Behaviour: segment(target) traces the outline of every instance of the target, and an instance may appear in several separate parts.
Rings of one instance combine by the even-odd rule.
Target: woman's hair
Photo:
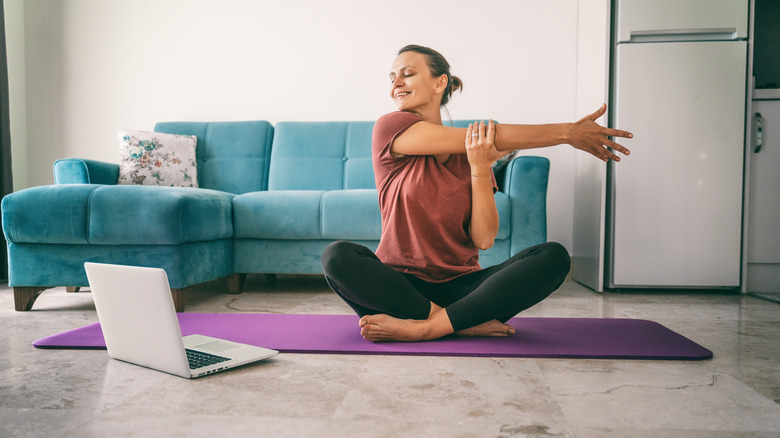
[[[454,91],[458,91],[462,90],[463,86],[461,79],[450,74],[450,66],[446,59],[436,50],[423,46],[411,44],[406,46],[399,50],[398,54],[411,51],[424,55],[431,73],[434,77],[438,77],[442,75],[446,75],[448,80],[440,105],[443,106],[447,104]]]

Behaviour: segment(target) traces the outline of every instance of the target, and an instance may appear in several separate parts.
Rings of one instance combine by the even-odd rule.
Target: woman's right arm
[[[568,123],[537,125],[524,125],[502,124],[496,125],[495,147],[499,150],[506,151],[539,148],[563,144],[567,144],[591,154],[604,161],[611,159],[619,161],[618,157],[607,148],[611,148],[624,154],[629,155],[629,150],[608,138],[609,136],[628,138],[634,137],[630,132],[602,127],[595,122],[606,110],[605,104],[599,110],[574,123]],[[391,148],[393,154],[407,155],[465,154],[464,138],[467,129],[442,126],[423,121],[419,121],[410,127],[393,141]]]

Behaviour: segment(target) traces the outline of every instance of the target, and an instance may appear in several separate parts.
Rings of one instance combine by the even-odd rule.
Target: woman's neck
[[[426,105],[428,106],[416,108],[408,111],[418,116],[423,120],[433,124],[442,125],[441,108],[440,106],[430,105]]]

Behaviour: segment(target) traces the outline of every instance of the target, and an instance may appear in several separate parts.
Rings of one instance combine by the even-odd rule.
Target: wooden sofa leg
[[[38,297],[47,287],[14,287],[14,293],[15,311],[28,311],[32,309],[33,304]]]
[[[181,289],[171,289],[172,296],[175,309],[178,314],[184,311],[185,303],[185,299],[186,293],[188,288],[183,288]]]
[[[244,282],[248,274],[233,273],[227,277],[227,289],[228,293],[234,294],[238,294],[242,293]]]
[[[79,292],[80,288],[81,287],[66,287],[66,292],[72,293]]]

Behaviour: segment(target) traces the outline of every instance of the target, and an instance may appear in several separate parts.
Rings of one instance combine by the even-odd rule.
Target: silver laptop
[[[113,358],[134,364],[187,378],[194,378],[275,356],[279,351],[198,335],[182,337],[166,273],[163,269],[94,263],[86,262],[85,268],[109,355]]]

